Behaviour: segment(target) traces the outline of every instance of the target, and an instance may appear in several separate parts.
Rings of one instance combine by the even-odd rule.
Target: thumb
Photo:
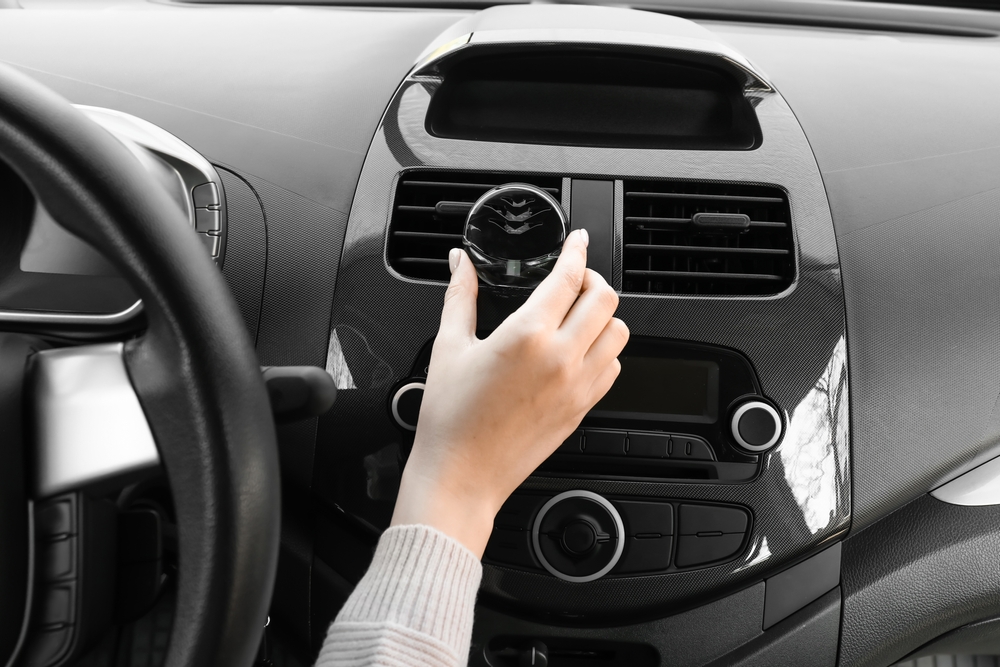
[[[454,340],[470,338],[475,336],[477,312],[478,278],[474,266],[463,249],[453,248],[449,254],[449,265],[452,275],[444,299],[439,336]]]

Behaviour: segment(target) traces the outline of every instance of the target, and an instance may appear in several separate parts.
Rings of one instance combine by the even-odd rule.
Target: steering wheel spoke
[[[83,488],[119,488],[159,469],[160,458],[150,427],[128,376],[123,357],[123,343],[107,343],[43,351],[34,356],[30,372],[30,400],[34,426],[33,454],[34,458],[33,497],[40,499]]]

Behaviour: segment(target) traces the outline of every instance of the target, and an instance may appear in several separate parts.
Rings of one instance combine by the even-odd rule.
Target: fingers
[[[587,412],[610,390],[621,371],[621,365],[617,358],[613,358],[601,371],[594,380],[588,394]]]
[[[587,246],[590,240],[585,230],[576,230],[567,237],[559,257],[551,273],[537,287],[519,311],[525,316],[546,323],[554,328],[561,324],[570,308],[579,296],[582,289],[586,268]]]
[[[616,318],[611,318],[602,331],[590,347],[584,358],[584,363],[593,368],[602,368],[620,355],[630,337],[630,332],[624,322]]]
[[[449,263],[452,273],[450,282],[445,295],[438,337],[453,342],[476,337],[478,280],[474,266],[463,249],[453,248],[449,255]]]
[[[587,269],[584,274],[583,286],[581,295],[574,304],[560,327],[560,334],[582,353],[587,351],[608,324],[618,305],[618,295],[607,283],[604,278],[592,270]]]

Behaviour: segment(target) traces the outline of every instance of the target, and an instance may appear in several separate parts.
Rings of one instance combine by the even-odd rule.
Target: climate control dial
[[[595,493],[582,490],[572,490],[560,494],[547,501],[538,512],[533,525],[532,540],[536,557],[545,569],[555,577],[572,582],[586,582],[598,579],[615,567],[621,557],[624,546],[624,526],[619,512],[608,500]]]

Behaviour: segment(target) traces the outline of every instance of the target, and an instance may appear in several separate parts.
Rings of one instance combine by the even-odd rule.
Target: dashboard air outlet
[[[462,247],[462,237],[466,216],[473,203],[488,190],[498,185],[513,182],[528,183],[545,189],[560,201],[562,180],[559,176],[533,176],[521,174],[414,171],[400,175],[389,228],[387,255],[389,265],[401,275],[412,278],[447,282],[449,278],[447,259],[450,248]]]
[[[795,255],[789,207],[786,194],[780,188],[741,184],[658,181],[624,181],[624,210],[622,291],[626,293],[693,295],[765,295],[779,293],[792,284],[795,274]]]

